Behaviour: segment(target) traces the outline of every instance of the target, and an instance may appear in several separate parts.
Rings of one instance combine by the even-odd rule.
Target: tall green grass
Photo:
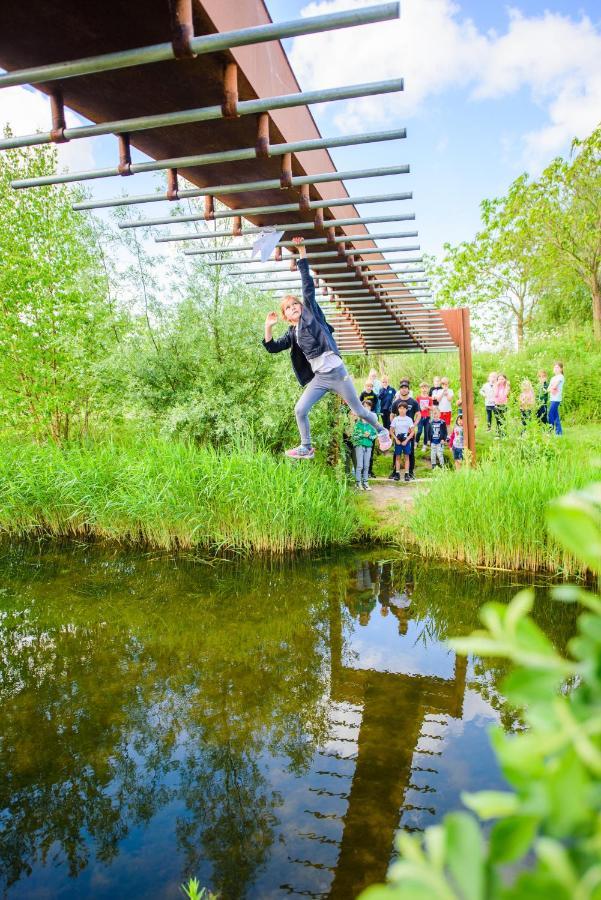
[[[568,554],[546,530],[546,507],[550,500],[599,479],[600,470],[588,446],[578,447],[577,443],[557,439],[549,435],[531,433],[524,436],[509,437],[494,446],[487,457],[474,469],[464,468],[459,471],[443,471],[430,481],[428,492],[421,495],[408,521],[405,536],[423,555],[480,566],[515,570],[548,571],[566,575],[583,574],[582,564]]]
[[[261,552],[278,553],[348,543],[356,532],[357,518],[346,488],[330,471],[316,464],[296,463],[262,452],[218,452],[179,443],[153,439],[136,445],[101,444],[63,448],[0,441],[0,532],[17,538],[41,534],[57,537],[95,538],[167,549],[205,549],[214,551]]]

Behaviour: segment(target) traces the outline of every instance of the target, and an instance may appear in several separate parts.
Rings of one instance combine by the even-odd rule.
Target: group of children
[[[538,383],[536,392],[529,378],[521,381],[521,390],[519,396],[519,406],[522,424],[525,428],[535,412],[537,421],[544,425],[549,425],[558,436],[563,434],[560,416],[560,406],[563,398],[564,376],[562,362],[555,362],[553,369],[553,375],[549,382],[546,370],[541,370],[537,373]],[[493,418],[496,422],[497,433],[500,437],[505,431],[505,421],[511,387],[510,383],[504,374],[491,372],[487,381],[479,391],[484,399],[488,432],[492,430]]]
[[[405,483],[414,480],[415,451],[422,439],[425,452],[430,451],[431,468],[444,467],[444,446],[451,447],[456,469],[461,466],[464,454],[464,434],[460,391],[458,395],[458,414],[451,428],[454,392],[450,387],[448,378],[435,377],[432,387],[424,382],[420,386],[420,394],[415,398],[411,396],[410,383],[406,378],[402,380],[396,393],[385,374],[380,380],[375,370],[371,370],[360,398],[364,407],[380,416],[384,427],[388,428],[393,444],[393,468],[389,478],[400,482],[402,466]],[[368,478],[373,475],[371,466],[376,435],[376,429],[367,422],[358,420],[353,427],[348,443],[354,458],[354,471],[357,489],[370,491]]]

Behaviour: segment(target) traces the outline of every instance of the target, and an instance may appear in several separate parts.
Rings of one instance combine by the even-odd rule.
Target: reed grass
[[[477,468],[441,471],[431,480],[428,492],[421,495],[407,523],[403,538],[425,556],[495,569],[546,571],[566,575],[584,575],[583,564],[568,554],[547,531],[545,515],[547,505],[552,499],[599,479],[600,471],[593,455],[588,452],[579,452],[575,444],[539,436],[536,441],[514,439],[501,442]]]
[[[152,438],[137,445],[100,444],[64,447],[0,442],[0,532],[16,538],[44,535],[55,537],[93,538],[166,549],[280,553],[348,543],[356,532],[357,520],[352,501],[345,487],[332,472],[316,464],[296,463],[262,452],[220,452]]]

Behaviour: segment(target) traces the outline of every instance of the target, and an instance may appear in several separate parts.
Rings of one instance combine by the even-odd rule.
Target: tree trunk
[[[591,290],[592,297],[593,330],[593,332],[596,339],[601,341],[601,288],[595,279]]]
[[[517,348],[518,352],[523,349],[524,333],[524,317],[520,314],[517,318]]]

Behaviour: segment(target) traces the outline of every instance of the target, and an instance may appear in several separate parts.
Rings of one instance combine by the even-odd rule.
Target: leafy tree
[[[518,349],[522,349],[525,330],[531,322],[540,297],[535,288],[539,262],[536,248],[533,244],[526,216],[531,189],[524,175],[512,184],[506,197],[483,201],[481,205],[482,228],[471,242],[464,242],[456,247],[445,244],[446,257],[435,273],[439,284],[438,298],[443,306],[469,306],[489,321],[492,326],[516,329]]]
[[[0,156],[0,310],[0,379],[1,391],[0,412],[8,423],[31,431],[39,438],[49,436],[57,442],[70,437],[75,423],[85,433],[90,414],[94,412],[101,387],[94,367],[115,340],[115,313],[107,299],[107,283],[94,230],[90,222],[74,212],[71,207],[77,196],[73,190],[63,185],[16,191],[10,185],[12,179],[52,174],[56,169],[56,148],[41,146],[36,148],[11,150]]]
[[[528,224],[531,231],[536,234],[547,271],[554,272],[560,271],[576,278],[588,292],[591,303],[594,334],[597,339],[601,339],[601,126],[587,139],[573,141],[571,159],[556,158],[544,171],[540,179],[532,184],[529,191]]]

